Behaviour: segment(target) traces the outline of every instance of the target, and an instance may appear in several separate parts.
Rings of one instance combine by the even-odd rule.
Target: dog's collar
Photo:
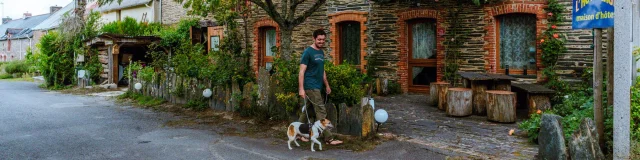
[[[324,129],[323,129],[319,126],[317,126],[317,128],[319,132],[319,134],[323,134],[322,133]]]

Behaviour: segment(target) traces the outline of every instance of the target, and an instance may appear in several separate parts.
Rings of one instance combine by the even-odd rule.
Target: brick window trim
[[[264,18],[255,22],[253,29],[253,34],[254,36],[252,46],[253,44],[253,69],[255,73],[256,77],[258,77],[259,68],[261,67],[261,59],[262,55],[260,55],[260,34],[261,28],[268,27],[274,27],[276,30],[276,46],[280,47],[281,39],[280,30],[279,26],[276,22],[269,18]]]
[[[538,40],[542,38],[542,34],[547,28],[546,15],[544,10],[547,6],[546,3],[536,2],[525,2],[524,3],[520,2],[508,2],[491,5],[486,5],[483,9],[485,13],[485,20],[486,24],[485,29],[487,33],[484,38],[486,42],[484,48],[489,53],[485,55],[485,70],[490,73],[505,73],[504,69],[499,69],[499,50],[498,46],[497,46],[499,38],[497,29],[499,24],[495,17],[497,16],[515,13],[519,13],[532,14],[536,16],[536,70],[527,72],[530,73],[537,74],[538,79],[540,80],[541,71],[543,68],[541,61],[542,50],[540,47],[540,43]],[[522,74],[523,70],[517,70],[513,73]]]
[[[224,26],[216,26],[214,27],[208,27],[208,34],[210,34],[206,37],[208,37],[207,41],[208,43],[207,47],[208,51],[211,51],[211,37],[218,36],[221,42],[224,36]]]
[[[333,63],[337,65],[340,63],[339,52],[340,54],[339,39],[339,32],[338,34],[339,28],[338,23],[348,21],[355,21],[360,23],[360,45],[361,43],[360,50],[360,58],[361,62],[360,67],[363,72],[366,72],[365,65],[366,67],[367,62],[365,58],[366,54],[366,45],[365,41],[367,36],[365,36],[366,26],[365,24],[367,20],[367,16],[368,12],[358,11],[344,11],[327,15],[329,16],[329,21],[330,25],[331,23],[330,33],[332,33],[330,39],[331,39],[330,46],[331,50],[330,54],[333,59]]]
[[[409,92],[409,62],[408,64],[409,57],[408,30],[409,21],[416,19],[436,19],[436,34],[438,34],[437,31],[446,29],[440,24],[444,24],[445,19],[442,14],[439,10],[425,9],[413,9],[409,10],[398,12],[397,16],[398,18],[397,23],[399,35],[398,40],[399,60],[398,64],[397,74],[399,78],[398,83],[400,83],[402,91],[405,93]],[[436,35],[436,65],[437,73],[436,78],[438,82],[442,81],[443,74],[444,60],[444,36]]]

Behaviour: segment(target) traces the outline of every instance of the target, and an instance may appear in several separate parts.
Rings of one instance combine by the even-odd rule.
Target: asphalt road
[[[153,111],[125,106],[120,106],[108,98],[71,95],[48,91],[38,88],[36,84],[29,82],[12,82],[0,81],[0,159],[155,159],[300,159],[309,159],[313,158],[332,159],[445,159],[445,155],[435,152],[417,144],[407,142],[391,141],[383,143],[373,150],[365,152],[354,152],[343,150],[334,150],[310,152],[308,148],[296,148],[288,150],[286,143],[272,145],[273,139],[256,139],[252,138],[220,135],[211,130],[164,127],[165,122],[179,118],[166,113],[158,113]]]

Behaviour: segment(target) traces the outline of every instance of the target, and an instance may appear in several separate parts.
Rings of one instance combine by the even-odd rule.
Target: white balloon
[[[142,84],[140,83],[136,83],[134,86],[136,90],[140,90],[142,88]]]
[[[203,96],[207,98],[211,97],[212,93],[213,92],[209,89],[205,89],[203,92]]]
[[[378,123],[385,123],[387,121],[388,117],[388,113],[383,109],[378,109],[375,113],[374,115],[375,119]]]

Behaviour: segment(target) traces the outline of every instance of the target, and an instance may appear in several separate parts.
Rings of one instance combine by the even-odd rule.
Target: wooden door
[[[409,92],[428,92],[430,83],[438,81],[437,80],[436,37],[436,27],[435,20],[431,19],[412,20],[409,24],[408,33],[409,52],[408,65],[408,75],[410,75],[409,84]]]
[[[351,22],[344,22],[340,24],[340,34],[339,32],[340,40],[340,47],[339,51],[340,59],[339,57],[340,63],[344,63],[345,62],[349,64],[359,66],[361,63],[361,55],[360,48],[361,50],[360,37],[360,22],[355,22],[349,21]],[[356,67],[359,68],[361,67]]]

